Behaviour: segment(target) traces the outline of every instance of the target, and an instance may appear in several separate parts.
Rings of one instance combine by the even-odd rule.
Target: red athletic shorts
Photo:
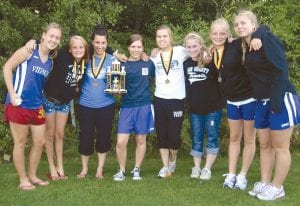
[[[13,122],[25,125],[30,125],[28,124],[35,125],[40,125],[45,124],[45,112],[42,106],[40,108],[36,109],[27,109],[17,106],[13,106],[11,103],[5,106],[5,120],[9,122]]]

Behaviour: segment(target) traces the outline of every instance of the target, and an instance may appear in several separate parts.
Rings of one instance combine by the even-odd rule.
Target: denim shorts
[[[67,114],[70,112],[70,103],[62,104],[57,104],[50,101],[45,97],[43,99],[43,106],[46,114],[49,114],[47,115],[54,113],[59,112]]]

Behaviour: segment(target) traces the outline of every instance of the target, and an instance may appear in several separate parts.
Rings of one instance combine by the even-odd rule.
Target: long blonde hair
[[[193,32],[188,33],[185,37],[184,40],[184,45],[186,46],[187,39],[188,40],[192,39],[198,41],[201,46],[200,52],[198,56],[198,61],[197,66],[199,67],[203,67],[205,63],[204,58],[205,54],[208,54],[208,50],[205,44],[204,38],[198,33],[193,31]]]
[[[245,9],[242,9],[238,10],[234,16],[234,20],[237,16],[243,16],[249,19],[254,25],[255,26],[254,31],[259,27],[259,22],[258,24],[257,16],[250,10]],[[242,52],[241,64],[244,65],[245,63],[245,56],[247,48],[247,44],[245,40],[243,39],[241,46]]]
[[[44,27],[43,32],[43,33],[47,33],[50,29],[54,28],[60,30],[62,33],[62,29],[61,26],[57,23],[54,22],[50,23],[46,26]],[[51,50],[50,54],[50,58],[55,58],[57,56],[59,48],[59,47],[58,45],[55,49]],[[45,39],[41,38],[41,42],[45,41],[43,40]]]

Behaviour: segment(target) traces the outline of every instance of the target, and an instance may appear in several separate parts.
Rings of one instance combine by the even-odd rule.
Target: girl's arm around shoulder
[[[253,39],[255,38],[262,39],[262,37],[266,34],[270,34],[271,32],[270,28],[269,27],[265,25],[261,25],[261,26],[257,28],[255,32],[251,35],[252,40]]]
[[[32,55],[32,51],[28,50],[25,46],[23,46],[14,53],[8,60],[4,65],[3,70],[4,77],[5,83],[7,88],[13,105],[17,106],[17,104],[15,104],[15,99],[17,98],[17,94],[14,92],[13,87],[13,72],[17,67],[20,64],[30,57]]]
[[[152,77],[156,76],[155,75],[155,66],[152,60],[150,59],[148,60],[149,64],[149,72]]]

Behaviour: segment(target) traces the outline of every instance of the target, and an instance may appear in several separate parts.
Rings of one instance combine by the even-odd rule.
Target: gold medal
[[[169,78],[168,80],[167,78],[165,81],[166,84],[169,84],[170,82]]]

